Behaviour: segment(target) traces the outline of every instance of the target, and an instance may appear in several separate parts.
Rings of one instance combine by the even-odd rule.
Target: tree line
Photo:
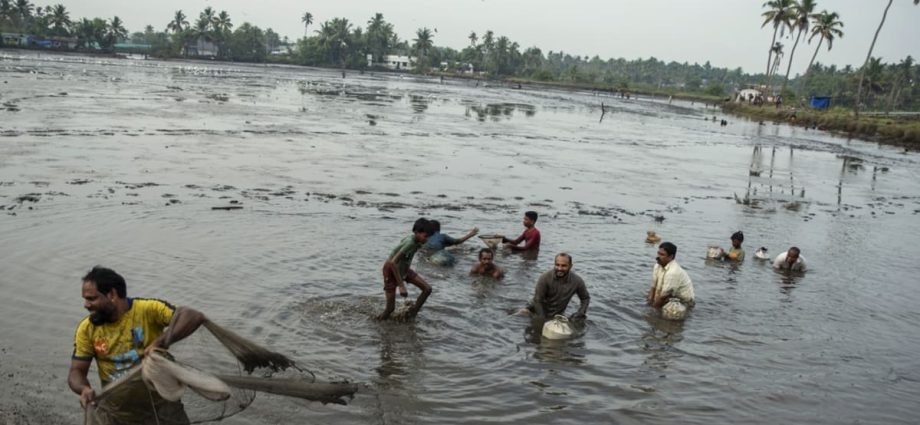
[[[538,47],[522,48],[519,43],[489,30],[469,33],[469,44],[460,50],[435,45],[436,29],[418,28],[411,39],[401,39],[381,13],[374,14],[363,26],[337,17],[321,23],[311,31],[314,16],[307,11],[299,18],[304,28],[304,36],[293,42],[269,28],[264,30],[247,22],[235,27],[229,13],[206,7],[192,20],[181,10],[176,10],[160,31],[148,24],[142,32],[128,33],[119,17],[72,20],[63,4],[36,8],[27,0],[0,0],[0,31],[23,32],[39,36],[75,37],[78,49],[111,51],[116,43],[126,41],[149,46],[148,52],[155,57],[172,58],[201,54],[197,49],[203,42],[215,48],[213,59],[248,62],[274,62],[358,70],[369,69],[368,56],[376,63],[391,55],[412,56],[414,72],[471,72],[489,78],[511,78],[576,85],[601,89],[693,94],[727,97],[735,90],[746,87],[757,87],[790,99],[802,100],[812,95],[832,96],[836,105],[850,107],[860,104],[876,109],[920,110],[918,81],[920,68],[910,56],[896,63],[883,63],[869,54],[862,68],[824,66],[816,59],[822,49],[831,50],[835,41],[843,37],[843,23],[836,12],[818,11],[815,0],[771,0],[764,3],[763,27],[771,27],[773,32],[765,73],[749,74],[738,68],[713,67],[708,61],[703,64],[660,60],[654,57],[633,59],[592,57],[552,51],[544,52]],[[796,49],[812,42],[815,46],[804,75],[789,79]],[[791,43],[787,59],[785,44]]]

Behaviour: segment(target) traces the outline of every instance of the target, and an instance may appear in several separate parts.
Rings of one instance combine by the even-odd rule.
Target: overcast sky
[[[394,26],[401,39],[413,39],[417,28],[427,27],[435,31],[434,44],[460,49],[469,44],[468,36],[472,30],[481,35],[489,30],[518,42],[522,48],[537,46],[545,52],[560,50],[571,54],[632,59],[654,56],[660,60],[703,64],[708,60],[715,66],[732,68],[740,66],[747,72],[764,72],[773,28],[761,28],[764,0],[344,0],[157,0],[153,1],[123,0],[61,0],[70,11],[71,18],[120,16],[130,31],[140,31],[147,23],[162,31],[176,10],[183,10],[191,24],[206,5],[229,13],[235,26],[247,21],[264,29],[269,27],[293,40],[303,36],[304,29],[299,18],[308,10],[315,17],[310,33],[322,22],[335,17],[343,17],[361,27],[378,11]],[[835,42],[830,53],[823,46],[817,60],[826,64],[861,66],[887,1],[883,0],[818,0],[818,10],[838,11],[844,24],[844,37]],[[874,56],[881,56],[885,62],[896,62],[908,55],[920,59],[920,6],[914,6],[912,0],[895,0],[874,50]],[[793,73],[804,71],[818,38],[810,45],[797,49]],[[794,40],[785,40],[787,57]]]

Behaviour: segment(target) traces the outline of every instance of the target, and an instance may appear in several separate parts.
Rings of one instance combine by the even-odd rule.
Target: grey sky
[[[561,50],[571,54],[632,59],[654,57],[667,61],[711,63],[715,66],[741,67],[747,72],[764,72],[773,29],[760,28],[763,0],[583,0],[561,1],[524,0],[313,0],[300,2],[287,0],[158,0],[154,1],[94,0],[62,1],[71,12],[71,18],[120,16],[130,31],[140,31],[147,23],[162,31],[176,10],[182,9],[192,22],[206,6],[228,11],[235,26],[247,21],[266,29],[270,27],[280,34],[295,39],[303,36],[304,30],[299,18],[308,10],[315,17],[310,33],[323,21],[341,16],[362,27],[378,11],[394,26],[401,39],[412,39],[417,28],[424,27],[436,29],[435,44],[459,49],[469,44],[468,36],[472,30],[481,36],[488,28],[519,43],[524,48],[537,45],[545,52]],[[861,66],[887,1],[883,0],[818,0],[818,10],[838,11],[845,25],[843,38],[836,41],[830,53],[823,46],[817,60],[826,64]],[[908,55],[920,58],[920,6],[914,6],[912,0],[895,0],[873,53],[887,62],[896,62]],[[792,74],[803,71],[814,50],[815,43],[797,49]],[[787,58],[794,39],[782,40],[786,46]]]

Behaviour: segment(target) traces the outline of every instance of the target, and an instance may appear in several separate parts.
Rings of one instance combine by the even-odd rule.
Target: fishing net
[[[325,403],[343,404],[358,390],[355,384],[332,382],[317,382],[314,373],[300,368],[290,359],[283,355],[266,349],[207,320],[198,331],[167,351],[159,349],[146,357],[120,379],[103,388],[95,397],[96,405],[86,410],[85,425],[120,425],[124,424],[163,425],[192,424],[220,420],[236,414],[247,408],[254,400],[257,391]],[[257,370],[262,374],[252,375]]]

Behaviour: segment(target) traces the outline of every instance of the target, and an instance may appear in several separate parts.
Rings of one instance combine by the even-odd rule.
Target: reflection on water
[[[642,364],[646,368],[654,373],[664,376],[674,359],[681,355],[675,351],[675,346],[683,340],[684,321],[673,321],[662,318],[659,312],[648,308],[643,317],[649,327],[643,334],[640,340],[645,358]]]

